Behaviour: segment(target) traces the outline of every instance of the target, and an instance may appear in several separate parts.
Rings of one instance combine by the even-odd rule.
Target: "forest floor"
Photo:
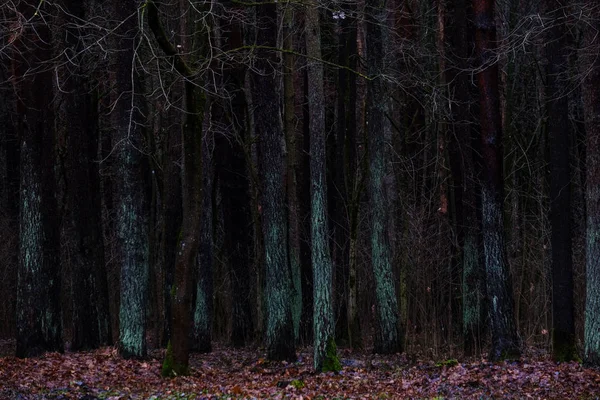
[[[196,354],[191,357],[191,376],[167,379],[160,377],[162,351],[156,351],[145,361],[124,360],[119,357],[115,348],[109,347],[95,351],[63,354],[49,353],[38,359],[18,359],[12,356],[0,356],[0,399],[200,399],[250,399],[254,398],[293,399],[400,399],[405,398],[430,399],[475,398],[479,399],[502,398],[582,399],[600,398],[600,371],[583,367],[580,363],[554,363],[541,353],[529,354],[518,362],[489,363],[483,359],[426,361],[411,356],[410,361],[405,355],[387,356],[376,356],[366,353],[355,353],[342,349],[340,353],[343,369],[340,373],[313,374],[310,348],[301,349],[297,363],[267,362],[261,349],[235,349],[218,346],[211,354]]]

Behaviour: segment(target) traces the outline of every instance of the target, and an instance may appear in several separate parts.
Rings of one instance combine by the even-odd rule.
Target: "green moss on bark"
[[[162,366],[161,373],[162,377],[173,377],[185,375],[189,375],[189,370],[188,366],[184,365],[180,365],[175,362],[173,357],[173,353],[172,349],[171,342],[169,341],[164,361]]]
[[[327,345],[325,358],[323,360],[322,372],[339,372],[342,368],[340,361],[337,355],[337,347],[334,338],[330,338],[330,339]]]

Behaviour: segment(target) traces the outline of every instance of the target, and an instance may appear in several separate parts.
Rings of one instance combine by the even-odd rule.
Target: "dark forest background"
[[[336,369],[335,346],[372,349],[378,353],[423,352],[432,356],[489,352],[490,358],[512,358],[526,345],[551,349],[556,358],[600,362],[600,50],[600,6],[593,0],[416,0],[190,1],[9,0],[0,9],[0,337],[17,339],[17,356],[27,357],[54,350],[82,350],[115,343],[124,357],[144,357],[151,348],[171,346],[172,369],[185,373],[189,351],[209,351],[214,340],[238,346],[264,345],[271,359],[293,359],[296,346],[315,344],[315,369]]]

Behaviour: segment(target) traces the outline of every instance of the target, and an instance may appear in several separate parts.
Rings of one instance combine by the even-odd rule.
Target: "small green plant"
[[[297,389],[301,389],[305,387],[305,383],[301,380],[298,380],[296,379],[291,381],[290,385]]]
[[[435,364],[437,368],[438,367],[453,367],[458,365],[459,364],[457,360],[455,359],[449,359],[447,360],[439,361]]]

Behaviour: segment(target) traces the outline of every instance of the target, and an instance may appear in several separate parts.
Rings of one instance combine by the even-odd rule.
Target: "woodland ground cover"
[[[164,379],[160,374],[164,349],[151,352],[149,359],[140,361],[124,360],[113,347],[105,347],[95,351],[59,354],[50,352],[40,358],[20,359],[11,356],[11,342],[4,342],[0,359],[0,399],[250,399],[254,398],[299,399],[399,399],[406,398],[441,399],[464,398],[490,399],[494,398],[591,399],[600,397],[600,370],[587,368],[576,362],[558,363],[551,361],[547,353],[529,349],[519,361],[493,363],[474,358],[454,360],[450,359],[431,360],[417,353],[388,356],[380,356],[341,349],[340,354],[344,369],[339,373],[315,374],[312,369],[312,348],[302,348],[298,354],[298,360],[292,363],[267,361],[261,348],[234,349],[218,345],[210,354],[194,354],[191,359],[191,376]]]

